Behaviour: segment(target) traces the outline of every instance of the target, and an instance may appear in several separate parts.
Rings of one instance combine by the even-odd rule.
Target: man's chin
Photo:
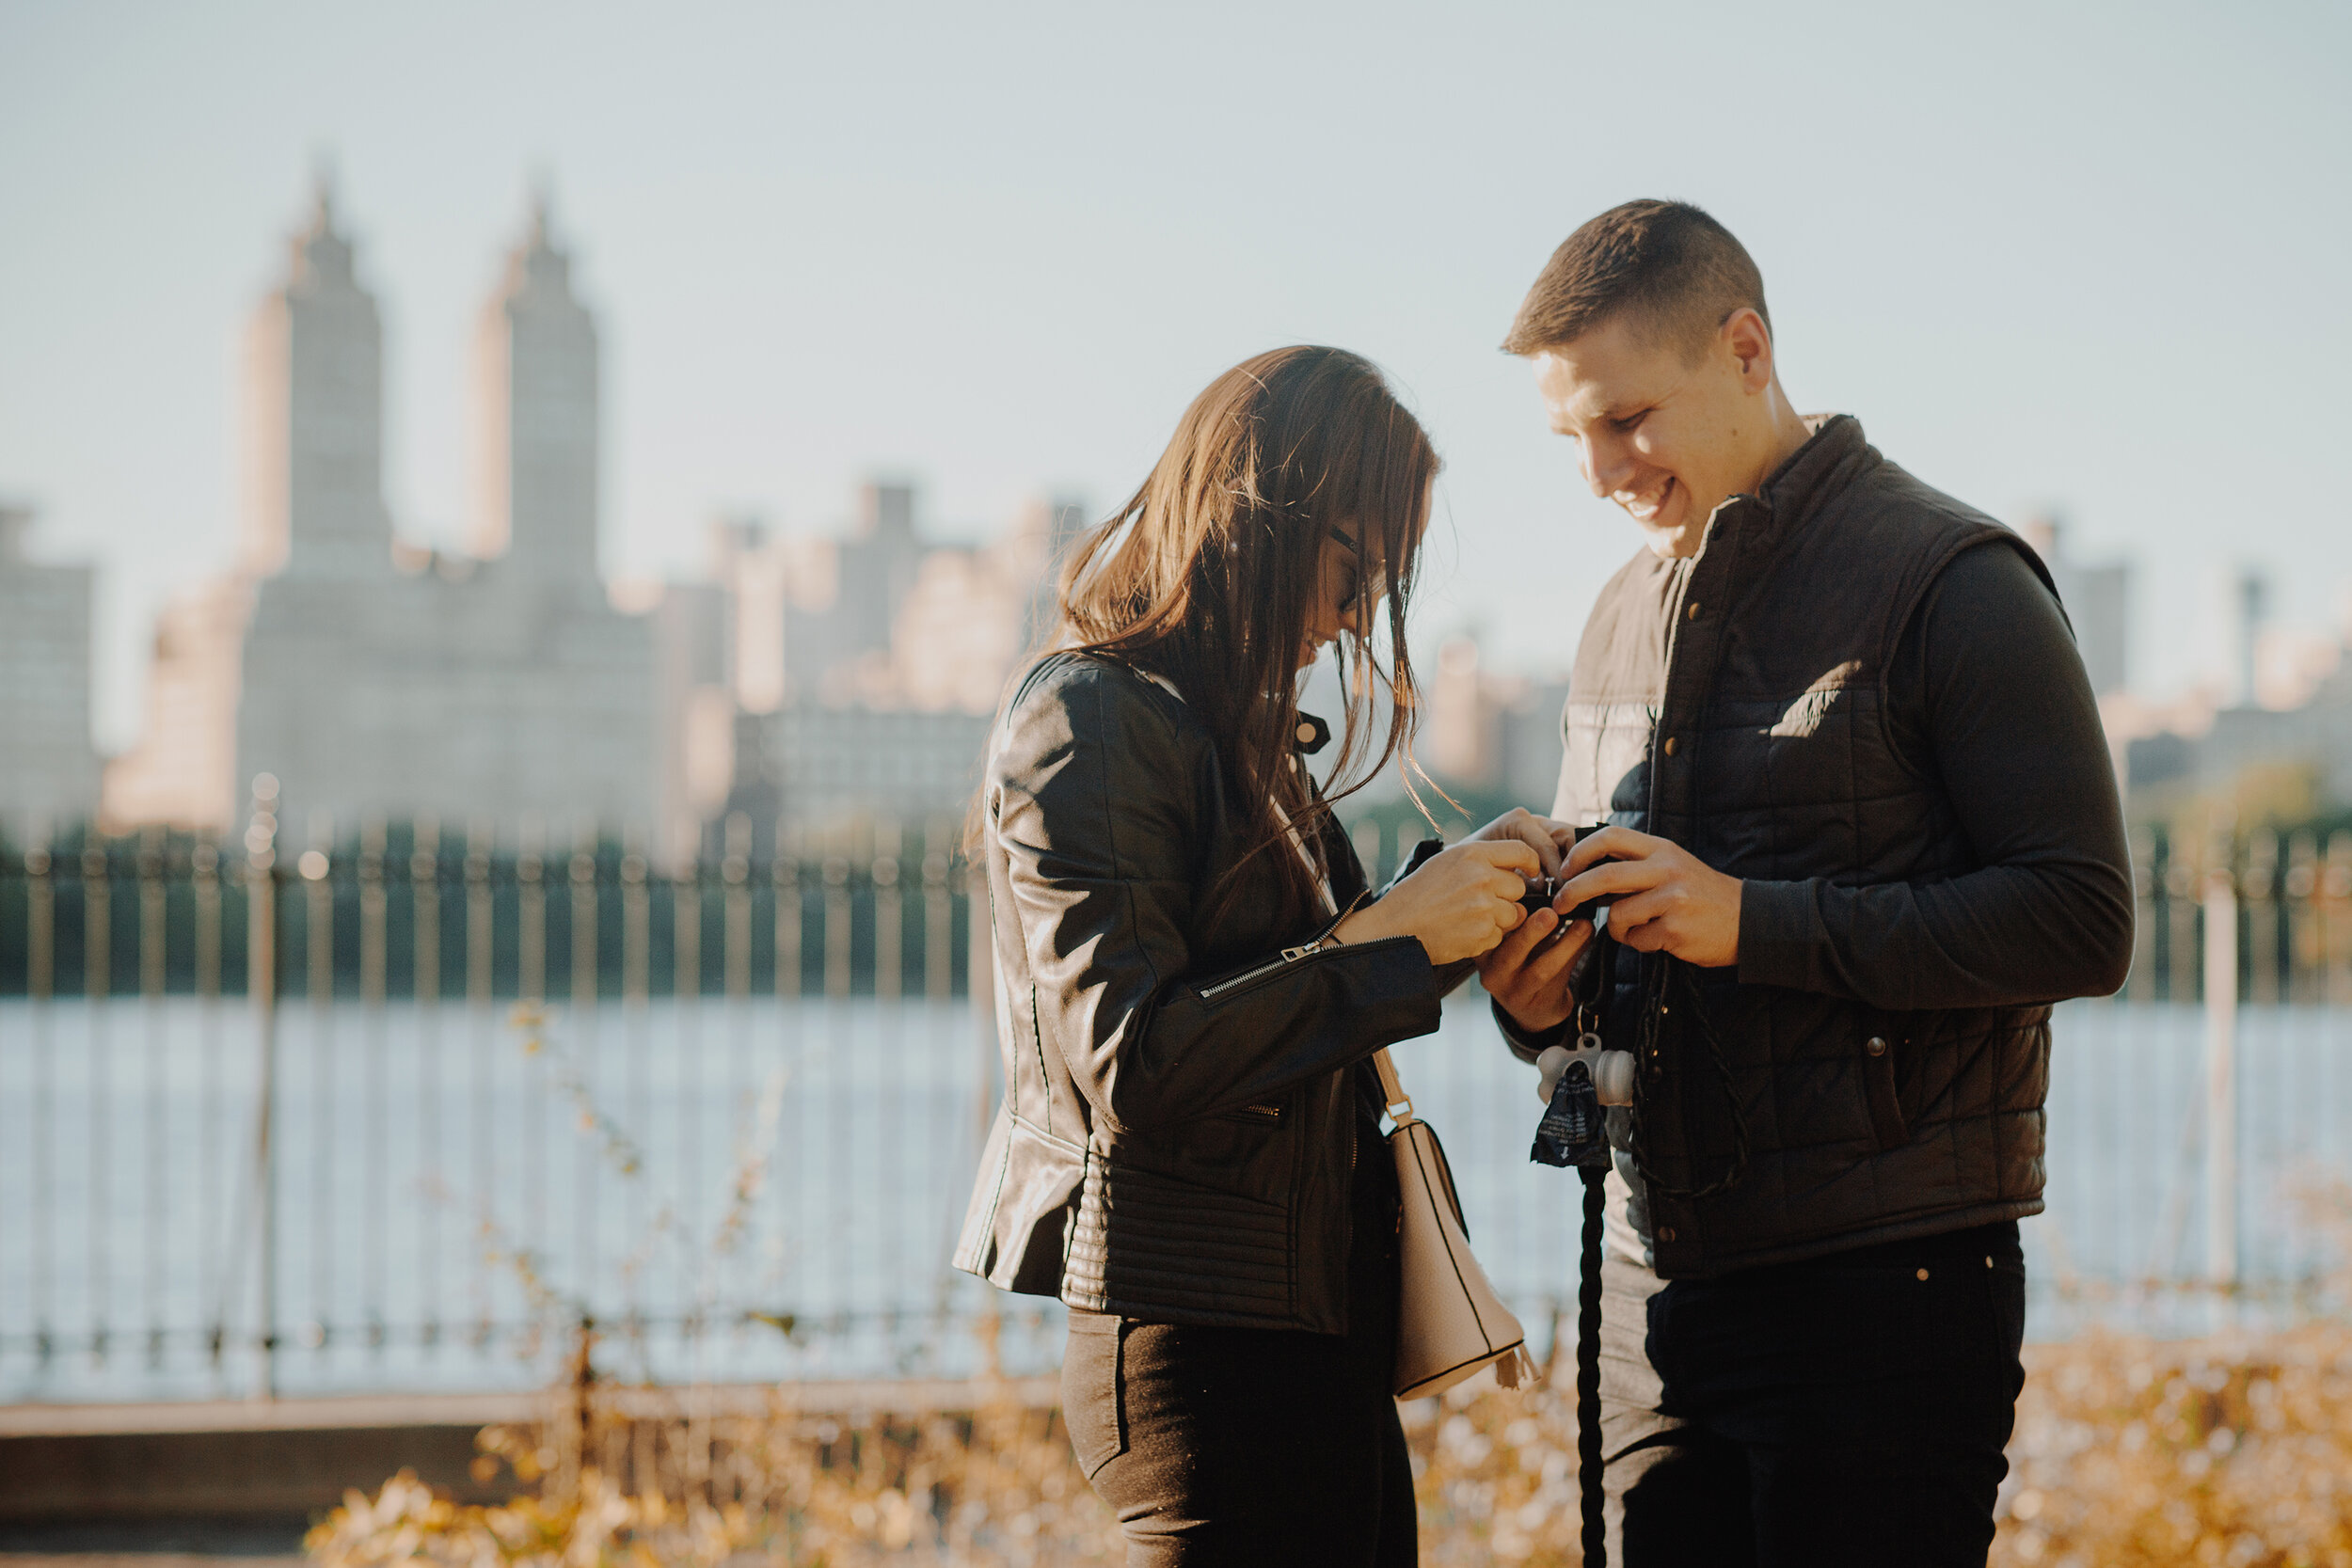
[[[1654,556],[1665,560],[1680,559],[1697,554],[1703,538],[1704,528],[1692,528],[1679,520],[1670,523],[1642,522],[1637,519],[1637,527],[1641,530],[1645,545]]]

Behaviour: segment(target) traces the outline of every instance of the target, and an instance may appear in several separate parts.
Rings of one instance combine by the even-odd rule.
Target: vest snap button
[[[1867,1040],[1865,1049],[1867,1053],[1874,1057],[1883,1055],[1888,1048],[1886,1040],[1881,1037],[1873,1036]]]
[[[1660,1241],[1670,1243],[1676,1241],[1677,1233],[1673,1227],[1663,1227],[1658,1233]]]
[[[1923,1283],[1931,1277],[1929,1269],[1923,1267],[1916,1270],[1916,1278]]]
[[[1700,616],[1701,607],[1697,602],[1692,602],[1687,606],[1686,618],[1693,622]]]
[[[1675,755],[1677,749],[1677,737],[1669,736],[1664,741],[1663,746],[1664,753],[1669,756]]]

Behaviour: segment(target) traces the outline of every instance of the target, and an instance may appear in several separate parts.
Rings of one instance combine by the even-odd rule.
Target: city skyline
[[[862,518],[846,536],[785,535],[754,514],[713,519],[702,573],[628,581],[609,572],[599,499],[606,384],[597,315],[573,290],[573,249],[554,232],[548,182],[534,182],[525,225],[475,323],[470,408],[474,505],[462,544],[421,542],[386,504],[383,312],[326,167],[289,241],[285,276],[252,317],[243,368],[243,512],[233,569],[179,586],[157,622],[144,730],[107,769],[106,819],[226,825],[256,770],[286,776],[295,810],[314,800],[341,820],[466,813],[482,821],[537,821],[553,806],[685,844],[723,814],[754,805],[763,822],[826,817],[887,799],[921,816],[962,788],[998,684],[1041,626],[1052,561],[1089,515],[1083,500],[1040,499],[999,535],[970,550],[917,535],[915,485],[900,478],[867,482]],[[2218,662],[2186,701],[2153,704],[2126,689],[2132,566],[2082,560],[2046,513],[2016,521],[2054,571],[2108,721],[2120,769],[2127,744],[2163,736],[2129,771],[2177,778],[2222,706],[2299,710],[2343,663],[2345,640],[2265,625],[2275,585],[2244,570],[2221,583]],[[1459,635],[1443,642],[1423,754],[1455,783],[1541,800],[1561,690],[1556,671],[1497,668]],[[41,566],[23,556],[23,509],[8,525],[29,614],[87,617],[92,569]],[[2288,732],[2241,725],[2211,748],[2217,763]],[[23,651],[38,664],[63,645],[46,621]],[[76,776],[71,743],[40,778]]]
[[[1493,348],[1527,278],[1575,221],[1630,194],[1676,194],[1711,207],[1762,262],[1791,391],[1802,405],[1857,411],[1876,442],[1923,478],[2010,520],[2055,503],[2087,559],[2128,552],[2145,563],[2135,636],[2161,689],[2191,666],[2205,578],[2249,557],[2271,566],[2285,620],[2327,619],[2352,546],[2328,460],[2348,408],[2329,368],[2352,341],[2338,279],[2352,230],[2328,148],[2352,140],[2352,111],[2329,84],[2352,22],[2335,7],[1984,8],[1961,19],[1823,5],[1769,16],[1715,5],[1612,12],[1565,8],[1194,9],[1182,18],[1017,8],[987,21],[946,10],[833,13],[688,8],[651,23],[621,10],[420,8],[363,18],[255,2],[182,14],[21,3],[0,8],[0,192],[13,225],[0,265],[0,492],[36,507],[35,552],[101,564],[101,740],[129,739],[142,644],[165,586],[219,569],[234,540],[233,345],[314,155],[329,150],[387,312],[389,505],[410,537],[455,544],[473,510],[464,373],[473,315],[530,182],[551,178],[557,221],[580,239],[581,293],[612,324],[605,488],[612,564],[628,573],[678,569],[714,512],[759,510],[789,531],[827,531],[863,475],[914,467],[945,519],[1001,519],[1041,489],[1114,501],[1142,475],[1187,398],[1221,367],[1275,341],[1337,341],[1391,369],[1448,456],[1441,544],[1421,623],[1433,637],[1482,620],[1498,663],[1558,664],[1593,585],[1633,547],[1624,519],[1581,492],[1568,449],[1544,432],[1524,369]]]

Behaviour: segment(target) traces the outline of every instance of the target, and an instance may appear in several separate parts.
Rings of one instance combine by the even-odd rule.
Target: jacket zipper
[[[1222,995],[1258,981],[1324,949],[1322,940],[1282,949],[1278,957],[1201,990],[1198,992],[1203,1002],[1213,1002]]]
[[[1248,985],[1312,955],[1342,945],[1333,937],[1336,928],[1349,915],[1373,899],[1374,895],[1368,888],[1343,910],[1338,911],[1321,932],[1308,942],[1283,948],[1277,958],[1200,990],[1198,993],[1204,1003],[1213,1002],[1220,995]]]

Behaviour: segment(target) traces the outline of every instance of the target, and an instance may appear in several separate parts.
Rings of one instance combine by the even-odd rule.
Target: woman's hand
[[[1471,834],[1470,842],[1523,842],[1537,851],[1541,876],[1559,877],[1574,840],[1574,827],[1516,807]]]
[[[1343,920],[1334,933],[1345,944],[1402,936],[1419,938],[1434,966],[1477,958],[1490,950],[1527,917],[1521,903],[1528,880],[1540,873],[1541,858],[1531,844],[1516,837],[1503,840],[1469,840],[1439,852],[1379,899]]]

